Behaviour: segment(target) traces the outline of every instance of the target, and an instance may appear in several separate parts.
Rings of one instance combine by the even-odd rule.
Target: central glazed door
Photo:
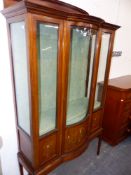
[[[66,45],[66,56],[67,66],[65,72],[66,77],[65,92],[65,112],[64,114],[65,118],[64,122],[65,121],[64,125],[66,129],[65,128],[64,147],[64,152],[68,152],[72,151],[76,149],[82,145],[87,141],[88,133],[88,120],[90,112],[90,104],[91,88],[93,68],[94,61],[95,55],[96,44],[97,34],[97,28],[93,28],[88,24],[83,23],[79,22],[75,23],[76,22],[67,22],[66,24],[65,22],[66,29],[67,29],[65,33]]]

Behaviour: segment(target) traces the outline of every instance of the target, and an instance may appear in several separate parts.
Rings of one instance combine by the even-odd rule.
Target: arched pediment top
[[[70,4],[57,0],[4,0],[4,7],[6,8],[15,4],[19,2],[24,2],[26,4],[32,3],[32,5],[34,4],[39,5],[43,7],[52,9],[53,10],[61,11],[66,13],[75,14],[88,15],[86,16],[90,15],[84,10],[80,8]]]
[[[92,24],[96,24],[97,26],[101,26],[105,27],[110,28],[110,24],[106,23],[103,19],[93,16],[89,15],[89,13],[82,9],[73,5],[57,0],[4,0],[5,9],[1,12],[5,15],[6,18],[14,17],[12,16],[20,15],[24,13],[29,12],[36,14],[48,15],[53,17],[65,19],[66,20],[79,21],[87,22]],[[111,25],[111,28],[115,29],[119,27],[117,26]]]

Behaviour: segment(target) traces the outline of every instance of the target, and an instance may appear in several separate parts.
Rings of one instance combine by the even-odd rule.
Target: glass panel
[[[57,25],[41,24],[43,23],[39,24],[38,25],[38,36],[37,34],[38,40],[39,62],[39,118],[40,116],[39,123],[39,135],[42,135],[56,128],[56,102],[57,82],[57,59],[58,31],[58,27]]]
[[[96,36],[96,32],[92,30],[85,28],[72,27],[72,32],[71,51],[70,62],[69,75],[68,82],[68,90],[67,109],[67,113],[66,124],[69,125],[76,123],[82,120],[87,116],[89,104],[90,91],[92,74],[92,70],[94,55]]]
[[[106,69],[107,61],[108,57],[108,53],[110,38],[110,34],[108,33],[104,33],[103,31],[102,37],[101,50],[100,54],[100,58],[98,72],[97,82],[95,96],[94,110],[95,110],[101,107],[102,100],[103,90],[103,86],[100,86],[100,82],[104,82]]]
[[[12,48],[13,60],[14,74],[15,82],[16,96],[17,106],[18,116],[18,120],[19,126],[23,129],[29,134],[30,134],[30,117],[29,102],[29,98],[28,79],[28,74],[27,61],[26,44],[25,27],[25,23],[23,22],[19,22],[17,23],[13,23],[10,25],[11,33]]]

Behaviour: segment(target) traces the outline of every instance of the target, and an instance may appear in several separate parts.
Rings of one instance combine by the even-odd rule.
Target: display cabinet
[[[115,31],[119,26],[107,23],[103,20],[99,18],[91,16],[85,11],[79,8],[69,4],[55,0],[4,0],[5,8],[2,12],[7,21],[12,72],[12,76],[14,91],[14,98],[16,110],[16,122],[19,148],[18,157],[21,175],[23,175],[23,167],[28,171],[30,175],[41,175],[46,174],[63,162],[74,158],[82,153],[87,147],[92,139],[98,136],[100,137],[102,132],[102,118],[106,91],[114,40]],[[104,81],[104,88],[99,88],[99,82]]]

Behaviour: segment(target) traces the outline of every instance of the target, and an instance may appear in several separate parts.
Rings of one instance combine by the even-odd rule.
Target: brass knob
[[[50,147],[50,145],[45,146],[47,147],[48,150]]]
[[[127,132],[130,133],[131,133],[131,129],[127,128]]]
[[[70,136],[68,134],[67,138],[70,139]]]

